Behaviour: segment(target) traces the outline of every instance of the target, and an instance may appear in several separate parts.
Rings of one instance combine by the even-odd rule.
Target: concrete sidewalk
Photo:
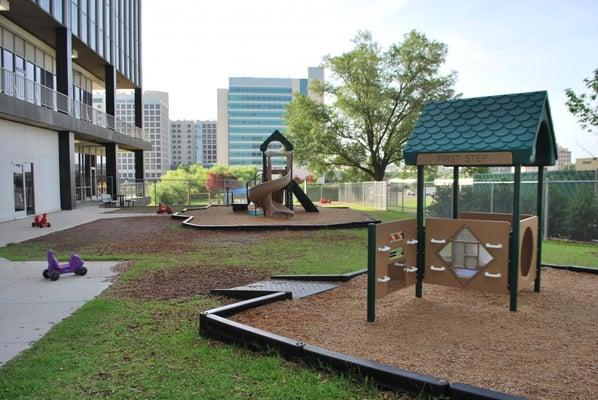
[[[28,347],[46,333],[55,325],[67,317],[84,304],[99,294],[111,284],[110,278],[116,274],[112,269],[118,262],[85,262],[89,272],[83,277],[72,274],[62,275],[59,280],[54,282],[42,278],[42,272],[47,266],[47,262],[43,261],[16,262],[0,261],[0,366]]]
[[[80,205],[73,210],[53,212],[48,214],[48,219],[51,224],[51,228],[35,228],[31,227],[33,216],[0,223],[0,248],[9,243],[17,243],[63,230],[67,229],[99,219],[104,218],[146,217],[156,215],[149,213],[110,213],[115,209],[103,208],[93,203],[88,205]]]

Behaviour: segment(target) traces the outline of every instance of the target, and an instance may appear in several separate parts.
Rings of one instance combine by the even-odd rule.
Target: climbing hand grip
[[[392,279],[388,276],[385,276],[378,278],[378,282],[381,283],[385,283],[391,280]]]
[[[397,262],[395,262],[394,261],[393,266],[398,267],[405,267],[405,264]]]
[[[404,268],[404,271],[407,272],[415,272],[417,271],[417,267],[413,266],[412,267],[408,267]]]
[[[484,276],[488,278],[492,278],[497,279],[502,277],[501,273],[494,273],[486,272],[485,271]]]
[[[493,249],[502,249],[502,244],[500,244],[486,243],[485,246],[486,248]]]
[[[419,242],[415,239],[411,239],[413,240],[407,240],[406,244],[407,243],[409,245],[413,245],[418,243]]]
[[[437,271],[440,272],[445,271],[445,267],[443,266],[438,266],[430,265],[430,269],[433,271]]]
[[[392,249],[388,246],[384,246],[382,247],[378,247],[378,252],[388,252]]]
[[[442,239],[433,239],[433,238],[429,241],[433,244],[445,244],[446,242],[446,240]]]

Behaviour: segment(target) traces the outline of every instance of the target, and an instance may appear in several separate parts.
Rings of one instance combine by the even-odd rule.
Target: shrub
[[[572,197],[568,207],[565,212],[566,218],[566,224],[564,228],[568,236],[572,239],[585,241],[589,241],[593,239],[598,239],[598,199],[592,190],[585,190],[577,196]]]

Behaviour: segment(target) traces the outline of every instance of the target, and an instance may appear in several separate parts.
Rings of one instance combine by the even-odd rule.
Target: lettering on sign
[[[512,165],[512,154],[509,152],[469,152],[467,153],[430,153],[418,154],[417,159],[417,164],[420,165]]]

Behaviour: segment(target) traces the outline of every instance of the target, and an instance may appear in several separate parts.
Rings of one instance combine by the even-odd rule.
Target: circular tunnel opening
[[[520,264],[521,272],[522,276],[527,277],[532,266],[533,255],[534,247],[534,243],[532,229],[529,227],[527,227],[524,232],[522,240],[520,256]]]

